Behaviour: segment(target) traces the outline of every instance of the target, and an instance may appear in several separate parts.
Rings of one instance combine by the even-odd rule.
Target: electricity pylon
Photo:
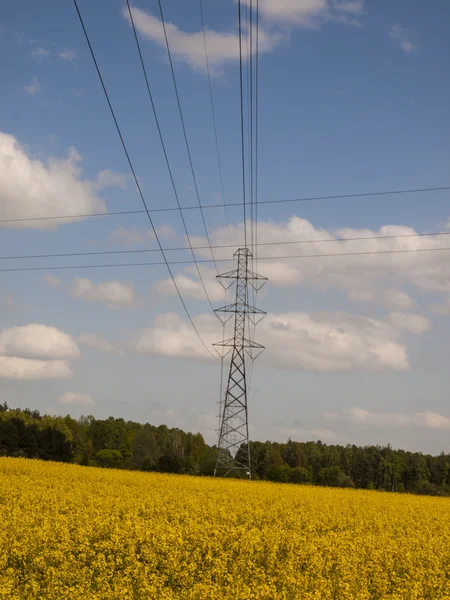
[[[249,260],[252,256],[248,248],[240,248],[234,255],[237,259],[237,269],[217,276],[224,288],[229,289],[235,282],[235,303],[217,309],[216,313],[232,313],[227,317],[222,317],[218,315],[224,324],[234,316],[234,336],[213,345],[231,349],[226,352],[225,356],[231,352],[231,359],[227,384],[219,426],[219,437],[217,458],[214,474],[226,476],[231,474],[240,477],[251,478],[251,471],[248,423],[246,366],[245,354],[254,361],[265,348],[250,339],[250,327],[248,320],[255,326],[265,316],[265,312],[249,305],[248,300],[248,286],[251,285],[257,292],[268,279],[249,270]]]

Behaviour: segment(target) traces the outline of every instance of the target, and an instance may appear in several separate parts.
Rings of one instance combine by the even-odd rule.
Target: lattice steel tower
[[[224,288],[229,289],[235,282],[235,303],[217,309],[215,313],[232,313],[229,317],[223,318],[218,314],[224,324],[231,319],[234,313],[234,336],[214,345],[231,348],[224,355],[231,353],[231,358],[228,379],[221,413],[219,417],[219,434],[218,451],[214,475],[235,475],[246,478],[251,478],[251,472],[248,421],[246,366],[246,355],[252,360],[256,359],[263,350],[263,346],[251,340],[250,322],[256,326],[266,313],[249,304],[248,300],[249,284],[257,292],[268,279],[249,270],[249,260],[253,257],[248,248],[240,248],[234,255],[237,260],[237,269],[217,276]],[[229,284],[226,280],[234,280]]]

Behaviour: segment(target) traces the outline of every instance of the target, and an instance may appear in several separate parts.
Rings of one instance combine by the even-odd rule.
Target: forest
[[[25,457],[99,467],[208,476],[213,476],[217,447],[206,444],[201,433],[187,433],[180,429],[128,421],[121,418],[96,419],[92,416],[81,416],[78,420],[68,416],[41,415],[38,410],[10,408],[5,401],[0,407],[0,456]],[[450,496],[450,454],[442,453],[436,456],[379,446],[328,445],[319,441],[298,442],[290,439],[286,443],[252,441],[250,445],[252,468],[252,479],[284,483],[355,488],[444,496]]]

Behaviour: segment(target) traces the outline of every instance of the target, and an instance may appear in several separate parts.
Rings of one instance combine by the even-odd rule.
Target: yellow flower
[[[98,469],[22,459],[0,458],[0,600],[219,600],[226,599],[247,600],[369,600],[374,599],[407,600],[450,598],[450,501],[445,498],[430,498],[365,491],[336,489]]]

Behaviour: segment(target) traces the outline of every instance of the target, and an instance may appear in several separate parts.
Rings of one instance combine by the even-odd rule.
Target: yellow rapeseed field
[[[324,599],[421,599],[450,598],[450,500],[374,492],[201,478],[98,469],[22,459],[0,458],[0,598],[11,600],[85,600],[186,599],[205,600],[226,599],[295,600]]]

